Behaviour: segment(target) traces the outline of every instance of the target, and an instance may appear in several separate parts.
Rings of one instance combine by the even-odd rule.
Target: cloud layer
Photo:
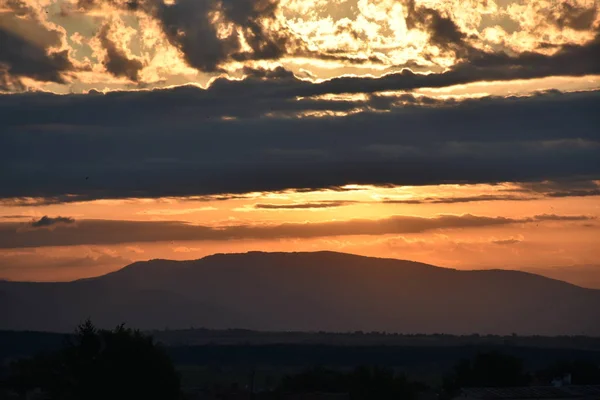
[[[334,187],[350,184],[409,185],[599,179],[600,175],[599,91],[563,94],[552,91],[524,98],[491,96],[463,101],[418,93],[477,83],[485,93],[487,82],[510,82],[561,76],[598,78],[600,71],[600,21],[597,4],[580,0],[549,2],[445,2],[348,0],[315,4],[301,0],[133,0],[0,0],[0,91],[12,92],[0,96],[0,199],[42,197],[41,203],[109,198],[185,196]],[[37,89],[81,91],[85,87],[102,89],[106,94],[95,91],[57,96]],[[180,83],[197,83],[201,75],[208,89]],[[347,74],[360,68],[377,76]],[[163,90],[141,90],[161,85],[170,87]],[[315,80],[324,73],[330,79]]]
[[[363,100],[296,100],[298,89],[317,87],[289,77],[274,79],[251,78],[241,81],[217,81],[207,91],[190,86],[167,90],[60,96],[36,93],[0,97],[0,198],[73,196],[80,199],[202,195],[304,188],[339,187],[350,183],[416,185],[447,183],[474,183],[596,179],[600,178],[600,130],[600,92],[562,94],[550,93],[521,98],[485,98],[459,102],[438,100],[413,105],[414,96],[402,95],[381,100],[369,95]],[[299,118],[293,116],[310,112],[331,112],[336,111],[360,110],[344,116],[325,115]]]
[[[336,0],[316,2],[305,0],[52,0],[0,0],[0,77],[0,90],[12,92],[47,87],[57,90],[57,84],[71,88],[133,88],[132,83],[142,86],[197,82],[198,72],[205,79],[219,73],[230,74],[259,66],[285,65],[310,77],[338,77],[349,71],[368,73],[396,72],[403,66],[432,75],[396,74],[383,80],[342,78],[327,85],[305,88],[309,92],[325,89],[327,93],[343,90],[358,92],[377,91],[382,85],[391,90],[408,90],[423,86],[438,87],[475,81],[522,79],[552,76],[579,76],[599,74],[598,60],[600,21],[597,2],[586,0],[533,1],[525,3],[516,1],[491,2],[479,0],[432,2],[413,0]]]
[[[23,230],[23,224],[13,223],[0,223],[0,248],[20,248],[54,246],[92,245],[105,245],[142,242],[197,241],[258,240],[293,238],[312,238],[342,236],[418,233],[436,230],[486,227],[519,224],[551,222],[583,222],[593,220],[593,216],[544,214],[522,218],[488,217],[466,214],[462,215],[442,215],[430,218],[399,215],[375,220],[360,219],[314,223],[285,223],[270,225],[238,225],[219,227],[204,226],[188,224],[183,222],[87,220],[77,221],[77,227],[57,225],[54,230],[36,229]]]

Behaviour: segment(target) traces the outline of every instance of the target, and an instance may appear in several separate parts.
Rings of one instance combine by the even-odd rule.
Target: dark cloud
[[[499,226],[520,223],[539,223],[545,221],[583,221],[593,219],[586,216],[573,216],[543,215],[525,218],[485,217],[466,214],[464,215],[443,215],[432,218],[405,216],[397,216],[376,220],[361,219],[315,223],[286,223],[268,226],[262,225],[245,225],[218,227],[201,226],[175,222],[92,220],[82,220],[74,227],[59,225],[51,232],[43,229],[29,230],[21,229],[23,225],[16,223],[0,223],[0,248],[19,248],[53,246],[84,245],[88,244],[101,245],[142,242],[195,241],[254,240],[263,240],[289,238],[309,238],[356,235],[378,235],[408,233],[418,233],[440,229],[454,229]]]
[[[354,64],[388,62],[379,56],[361,57],[349,56],[342,48],[339,55],[334,51],[328,53],[311,51],[302,39],[277,22],[276,13],[279,7],[279,0],[208,0],[204,1],[182,0],[169,4],[156,0],[79,0],[79,8],[89,10],[103,3],[129,11],[142,11],[156,18],[171,44],[180,49],[189,65],[202,71],[211,72],[220,71],[222,65],[230,61],[273,60],[289,55],[339,61]],[[415,0],[404,0],[407,28],[418,29],[428,32],[430,44],[445,52],[453,52],[461,62],[444,75],[442,81],[449,80],[442,86],[482,80],[523,79],[553,75],[578,76],[597,73],[599,60],[594,55],[598,53],[598,37],[590,44],[581,46],[567,45],[559,53],[549,56],[537,53],[526,53],[513,55],[483,51],[475,48],[469,42],[470,37],[460,29],[450,16],[432,8],[416,4]],[[598,6],[583,8],[562,2],[556,6],[547,10],[547,20],[560,28],[568,27],[580,30],[592,30]],[[417,87],[410,83],[413,79],[409,77],[397,83],[407,90]],[[350,26],[339,25],[338,29],[357,37]],[[235,29],[218,29],[221,22],[231,24]],[[241,32],[249,49],[244,47],[237,32]],[[480,69],[480,64],[487,64],[486,71]],[[218,14],[221,21],[215,19]],[[580,56],[582,60],[575,61]]]
[[[65,83],[63,73],[73,68],[66,51],[48,54],[46,49],[37,46],[24,38],[20,37],[9,31],[5,30],[0,27],[0,90],[22,90],[23,88],[19,80],[20,77],[27,77],[41,81],[48,81],[60,83]]]
[[[219,69],[219,64],[228,59],[231,55],[239,50],[240,45],[237,37],[231,35],[226,38],[219,38],[215,27],[209,20],[208,13],[216,7],[215,1],[202,1],[184,0],[172,5],[165,5],[157,7],[157,16],[161,23],[163,30],[172,44],[181,50],[188,64],[202,71],[215,71]]]
[[[522,243],[522,240],[516,239],[508,239],[504,240],[496,240],[491,242],[498,245],[505,245],[503,246],[509,245],[513,245]]]
[[[379,78],[349,77],[334,78],[319,85],[307,85],[297,90],[299,95],[306,96],[333,93],[337,94],[348,93],[373,93],[386,90],[411,91],[420,88],[437,88],[483,81],[508,81],[518,79],[529,79],[553,76],[580,76],[600,74],[600,58],[596,56],[600,53],[600,37],[598,33],[594,39],[583,45],[565,45],[552,55],[546,55],[534,52],[525,52],[514,55],[510,55],[504,52],[490,52],[474,49],[466,50],[465,61],[458,63],[446,72],[429,74],[416,74],[408,69]]]
[[[486,195],[465,196],[449,197],[429,197],[421,199],[398,200],[394,199],[386,199],[381,202],[391,204],[444,204],[463,203],[489,201],[526,201],[536,199],[536,197],[527,197],[515,195],[499,194],[490,194]]]
[[[60,47],[63,33],[57,30],[53,30],[41,22],[38,15],[26,2],[19,0],[4,1],[0,6],[8,10],[8,12],[0,13],[0,90],[11,91],[22,91],[26,89],[20,79],[26,77],[40,81],[63,83],[65,82],[64,74],[74,68],[71,62],[67,51],[51,52],[51,48]]]
[[[307,209],[313,209],[334,208],[339,207],[346,206],[359,203],[355,201],[333,200],[331,201],[309,202],[305,203],[285,204],[270,204],[260,203],[253,206],[255,209],[276,210],[284,210]]]
[[[430,35],[429,42],[433,45],[444,51],[454,51],[461,57],[465,48],[469,47],[465,42],[466,36],[451,18],[443,15],[437,10],[423,6],[416,7],[415,0],[406,0],[405,5],[407,10],[406,23],[408,29],[418,29],[426,31]]]
[[[311,51],[301,38],[276,22],[276,12],[279,6],[279,0],[231,0],[221,1],[213,0],[207,1],[181,0],[171,5],[157,4],[145,8],[160,21],[163,30],[171,43],[182,51],[188,64],[202,71],[209,72],[219,71],[222,64],[232,61],[267,60],[277,60],[286,55],[291,55],[326,60],[338,61],[349,64],[362,64],[367,63],[381,64],[385,62],[378,56],[362,57]],[[213,20],[214,13],[218,11],[225,21],[238,28],[250,49],[244,50],[236,29],[226,35],[217,32],[218,28]]]
[[[124,2],[117,0],[79,0],[79,8],[89,10],[104,2],[129,11],[143,11],[157,19],[171,44],[181,50],[188,64],[202,71],[209,72],[221,71],[221,64],[231,61],[264,60],[277,59],[303,44],[284,26],[277,25],[275,15],[279,5],[278,0],[180,0],[171,4],[153,0],[144,0]],[[236,29],[228,30],[219,28],[219,23],[232,24]],[[250,50],[244,49],[238,31],[243,35],[243,40]],[[218,16],[223,19],[219,21],[214,19]]]
[[[99,30],[98,37],[102,46],[106,51],[106,55],[103,64],[108,72],[118,77],[125,77],[132,81],[137,82],[139,73],[143,67],[143,63],[136,59],[131,59],[121,50],[116,47],[115,43],[111,41],[108,37],[110,27],[107,23]]]
[[[280,66],[273,69],[268,69],[254,68],[246,66],[242,70],[245,76],[253,78],[264,79],[294,79],[295,77],[293,73]]]
[[[429,33],[429,43],[446,52],[451,51],[460,59],[465,59],[463,67],[468,65],[474,60],[481,62],[497,62],[498,58],[494,59],[495,53],[483,52],[473,47],[468,41],[468,37],[449,16],[443,15],[440,11],[424,6],[417,6],[414,0],[405,0],[407,29],[419,29]],[[560,29],[568,28],[583,31],[588,31],[593,29],[598,10],[598,4],[595,2],[589,6],[581,6],[562,1],[557,2],[547,9],[538,11],[543,13],[545,22],[554,25]],[[504,53],[496,53],[505,60],[500,63],[508,63],[512,65],[507,69],[515,68],[516,65],[523,66],[519,59],[524,60],[526,64],[539,54],[528,52],[511,57]],[[508,26],[508,30],[516,30],[519,25],[506,16],[501,22]],[[537,68],[551,59],[544,60],[539,58],[540,66],[529,65],[533,69]],[[598,37],[596,37],[592,52],[598,52]],[[541,43],[540,47],[548,46],[561,47],[550,43]],[[567,45],[563,49],[569,51],[573,46]],[[589,61],[591,54],[587,54],[583,56]],[[508,62],[507,58],[513,58]]]
[[[546,12],[546,20],[561,29],[568,28],[583,31],[588,30],[592,28],[598,12],[598,4],[596,1],[588,7],[580,6],[566,2],[559,2]]]
[[[376,55],[365,57],[344,54],[348,50],[340,50],[338,55],[331,51],[326,53],[317,51],[300,50],[296,50],[293,55],[295,56],[331,61],[337,61],[348,65],[357,64],[363,64],[367,63],[374,64],[387,64],[387,60],[382,56]]]
[[[567,191],[553,192],[546,194],[546,196],[551,197],[583,197],[596,196],[600,196],[600,189],[594,189],[592,190],[573,190]]]
[[[469,196],[441,197],[430,197],[404,200],[398,199],[386,199],[382,200],[383,203],[394,204],[446,204],[495,201],[527,201],[536,200],[549,197],[555,198],[562,197],[579,197],[600,196],[600,185],[593,181],[588,181],[580,182],[576,181],[569,184],[566,182],[535,182],[519,183],[519,188],[514,189],[498,190],[501,192],[506,191],[523,193],[522,195],[506,194],[489,194]]]
[[[586,180],[563,180],[561,181],[550,181],[536,182],[520,183],[518,188],[514,190],[526,193],[540,194],[547,197],[559,198],[564,197],[579,197],[600,196],[600,181]]]
[[[562,94],[548,93],[525,98],[488,98],[458,102],[438,102],[431,106],[403,104],[400,108],[389,104],[389,113],[370,111],[370,101],[332,101],[312,99],[298,101],[284,94],[289,88],[313,85],[282,74],[280,79],[251,78],[237,82],[219,80],[208,90],[190,87],[153,91],[58,96],[45,93],[0,96],[0,198],[44,197],[47,203],[110,198],[214,195],[290,189],[339,187],[349,184],[398,185],[419,185],[449,183],[480,183],[596,179],[600,178],[600,160],[597,156],[600,144],[599,116],[600,92]],[[278,117],[266,118],[264,113],[291,114],[313,110],[351,110],[359,108],[365,111],[343,117],[299,118]]]
[[[7,69],[0,69],[0,91],[15,92],[21,92],[26,90],[26,86],[24,85],[18,77],[11,75]]]
[[[552,214],[542,214],[534,216],[534,220],[539,221],[587,221],[595,219],[595,217],[583,216],[584,215],[578,216],[568,216]]]
[[[30,224],[31,227],[36,228],[45,228],[52,227],[57,225],[70,224],[74,224],[75,222],[74,218],[64,217],[52,217],[44,216],[38,220],[32,221]]]

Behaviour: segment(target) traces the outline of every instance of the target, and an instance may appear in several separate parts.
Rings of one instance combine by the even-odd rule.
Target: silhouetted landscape
[[[0,400],[600,400],[600,0],[0,0]]]
[[[560,388],[553,388],[552,381],[569,375],[569,390],[586,390],[599,394],[600,376],[600,338],[582,337],[540,337],[502,336],[402,335],[379,332],[332,333],[262,332],[233,329],[220,331],[197,329],[141,332],[122,326],[112,330],[99,330],[87,320],[72,334],[6,331],[0,332],[0,393],[31,393],[40,388],[54,400],[82,393],[95,393],[84,398],[128,398],[140,396],[151,399],[251,399],[337,398],[354,399],[415,399],[454,398],[463,388],[486,387],[525,391],[529,388],[539,393],[560,394]]]
[[[332,252],[298,253],[273,253],[252,252],[243,254],[220,254],[193,261],[154,260],[134,263],[116,272],[95,278],[63,283],[0,282],[0,329],[67,332],[85,318],[92,318],[100,327],[111,327],[126,322],[140,329],[239,328],[268,331],[326,331],[335,332],[376,331],[410,333],[557,335],[600,335],[600,290],[587,289],[525,272],[495,270],[483,271],[460,271],[407,261],[364,257]]]
[[[134,263],[115,272],[95,278],[56,283],[0,282],[0,395],[7,398],[74,399],[151,399],[360,400],[441,400],[459,398],[565,398],[596,399],[600,394],[600,292],[529,273],[503,270],[461,271],[408,261],[366,257],[330,252],[298,253],[251,252],[242,254],[219,254],[192,261],[154,260]]]
[[[0,0],[0,400],[600,400],[600,0]]]

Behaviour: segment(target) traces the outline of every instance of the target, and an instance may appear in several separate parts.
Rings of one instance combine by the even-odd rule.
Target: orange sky
[[[192,259],[219,252],[332,250],[365,255],[416,260],[448,268],[586,268],[573,282],[584,285],[592,275],[600,278],[600,163],[600,137],[598,133],[600,14],[597,0],[270,0],[266,1],[122,0],[0,0],[0,43],[9,43],[10,50],[0,48],[0,279],[45,281],[70,280],[107,273],[134,261],[155,258]]]
[[[223,240],[155,240],[136,242],[134,234],[128,243],[48,246],[1,249],[0,256],[5,260],[0,271],[0,277],[13,280],[69,280],[101,274],[120,268],[130,262],[155,258],[192,259],[219,252],[331,250],[373,256],[415,260],[442,266],[468,269],[491,268],[522,268],[595,264],[600,254],[600,248],[596,245],[600,231],[600,200],[599,196],[548,198],[543,193],[514,191],[518,186],[514,184],[498,185],[451,185],[391,188],[350,186],[344,191],[261,193],[247,194],[245,198],[224,200],[163,198],[159,199],[105,200],[42,206],[3,206],[0,210],[0,218],[26,226],[44,216],[54,217],[67,216],[74,219],[73,227],[59,224],[47,228],[54,234],[60,234],[60,229],[78,229],[77,221],[92,220],[138,221],[179,221],[187,224],[221,228],[234,227],[281,226],[287,224],[317,225],[307,237],[304,233],[275,234],[269,239],[244,238]],[[349,225],[347,235],[331,234],[324,224],[357,220],[380,220],[396,216],[435,219],[442,215],[487,217],[520,220],[540,216],[578,217],[573,220],[538,220],[502,224],[460,227],[443,224],[417,232],[403,232],[407,223],[401,221],[392,230],[400,233],[377,232],[367,235]],[[385,201],[415,202],[424,199],[428,201],[460,201],[447,204],[425,204],[385,203]],[[502,201],[503,196],[514,196]],[[319,237],[321,231],[327,236]],[[486,201],[477,201],[485,196]]]

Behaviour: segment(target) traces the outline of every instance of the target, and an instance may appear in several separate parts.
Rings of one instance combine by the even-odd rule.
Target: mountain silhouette
[[[408,261],[367,257],[332,252],[284,253],[249,252],[244,254],[219,254],[192,261],[154,260],[134,263],[120,270],[100,277],[60,283],[0,282],[0,329],[25,330],[69,331],[88,316],[101,327],[113,327],[121,323],[141,329],[187,328],[191,326],[211,328],[244,328],[258,330],[337,331],[380,331],[410,333],[489,334],[600,335],[600,290],[588,289],[525,272],[503,270],[465,271],[444,268]]]

